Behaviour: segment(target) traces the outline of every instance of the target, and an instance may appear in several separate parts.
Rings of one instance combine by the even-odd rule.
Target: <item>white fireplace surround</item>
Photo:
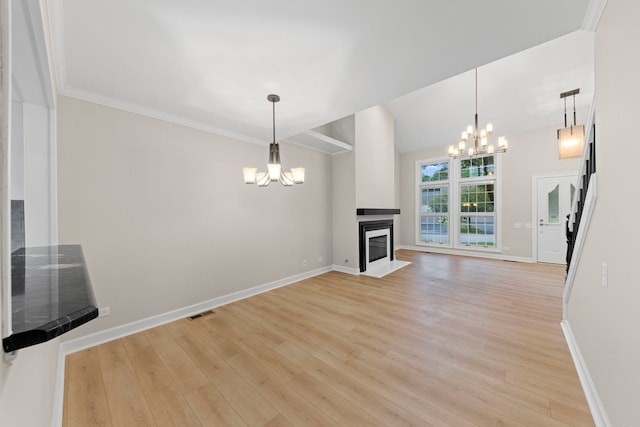
[[[365,234],[366,243],[365,247],[366,253],[365,252],[366,262],[366,270],[368,271],[373,268],[385,265],[391,262],[390,252],[391,254],[391,237],[390,228],[385,228],[376,230],[368,231]],[[384,257],[371,262],[369,261],[370,257],[370,238],[380,237],[381,236],[386,236],[386,254]]]

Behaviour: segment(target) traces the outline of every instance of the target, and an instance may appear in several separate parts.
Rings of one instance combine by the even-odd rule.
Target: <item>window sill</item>
[[[475,252],[484,252],[501,254],[503,251],[497,248],[481,247],[474,247],[468,246],[456,247],[449,245],[434,243],[433,244],[429,243],[421,242],[417,242],[416,246],[433,248],[440,249],[444,249],[450,251]]]

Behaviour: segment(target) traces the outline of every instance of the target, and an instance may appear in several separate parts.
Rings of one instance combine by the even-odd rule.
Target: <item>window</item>
[[[419,216],[420,220],[419,231],[419,236],[420,242],[432,244],[449,244],[449,186],[448,182],[449,174],[449,161],[444,162],[433,162],[425,163],[420,165],[420,189]]]
[[[460,227],[459,231],[460,241],[460,245],[470,246],[495,247],[495,185],[493,181],[469,184],[460,184]]]
[[[493,176],[495,171],[494,166],[494,156],[488,156],[486,157],[482,157],[470,159],[466,159],[460,160],[460,175],[462,179],[467,178],[485,176]]]
[[[494,212],[495,200],[494,184],[492,183],[470,184],[461,184],[460,198],[461,200],[460,212]]]
[[[455,248],[479,249],[499,249],[497,237],[498,221],[497,222],[498,202],[497,192],[499,175],[494,155],[469,159],[455,160],[449,159],[445,160],[437,159],[417,162],[418,186],[418,201],[419,209],[418,216],[417,245],[437,245]]]
[[[449,161],[445,162],[425,164],[421,166],[421,170],[422,182],[444,181],[448,180]]]

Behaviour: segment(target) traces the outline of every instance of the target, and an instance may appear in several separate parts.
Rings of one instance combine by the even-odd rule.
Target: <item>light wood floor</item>
[[[381,279],[332,272],[216,309],[214,313],[192,321],[185,319],[70,355],[66,359],[64,426],[375,426],[593,426],[579,381],[560,328],[563,267],[515,263],[403,251],[398,251],[398,258],[413,264]]]

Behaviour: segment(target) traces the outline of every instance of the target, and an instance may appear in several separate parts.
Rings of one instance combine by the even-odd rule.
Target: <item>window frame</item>
[[[416,245],[421,246],[465,251],[502,252],[502,163],[500,154],[493,154],[493,175],[474,176],[462,179],[461,161],[466,159],[443,157],[428,158],[416,161],[416,182],[415,199],[416,203],[415,236]],[[421,240],[421,222],[423,214],[421,210],[422,204],[422,188],[441,186],[449,186],[448,205],[448,243],[426,242]],[[494,224],[494,246],[479,246],[464,244],[460,242],[461,236],[460,228],[462,221],[462,217],[479,216],[492,216]],[[493,212],[462,212],[461,205],[461,193],[463,185],[473,185],[494,184],[494,207]],[[429,164],[445,163],[449,163],[448,180],[422,182],[422,166]],[[444,216],[440,213],[435,215]]]
[[[416,162],[416,199],[417,203],[416,208],[416,244],[427,246],[445,247],[450,248],[452,243],[452,232],[451,197],[452,187],[450,182],[452,171],[452,162],[450,158],[446,157],[442,157]],[[435,217],[447,216],[447,242],[426,242],[421,239],[422,233],[421,234],[422,216]],[[448,193],[447,212],[435,212],[431,213],[427,212],[422,212],[422,190],[429,188],[440,188],[446,186]],[[422,182],[422,168],[424,165],[437,164],[446,163],[448,166],[448,178],[444,180]]]

